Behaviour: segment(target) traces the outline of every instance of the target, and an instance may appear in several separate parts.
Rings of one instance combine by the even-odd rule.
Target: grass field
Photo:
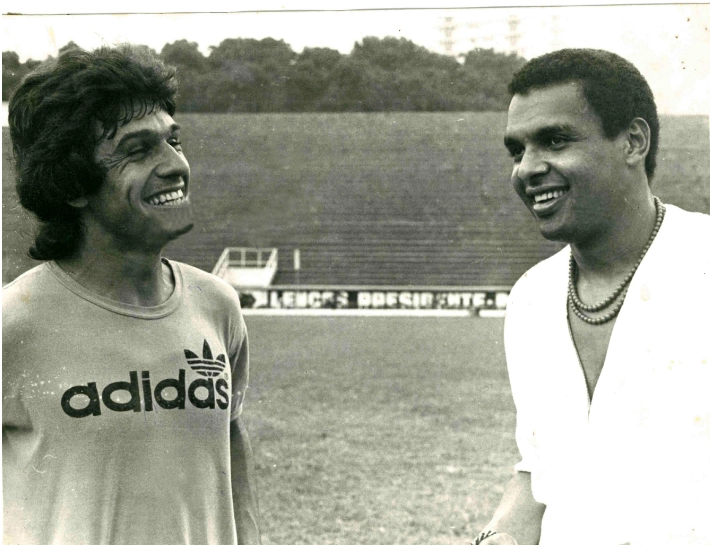
[[[514,441],[514,409],[508,384],[502,346],[502,319],[465,318],[325,318],[249,317],[252,375],[244,412],[255,451],[265,544],[370,544],[374,545],[465,544],[483,526],[497,504],[518,455]]]

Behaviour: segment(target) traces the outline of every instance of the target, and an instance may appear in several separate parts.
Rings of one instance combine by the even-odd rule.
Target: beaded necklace
[[[665,207],[658,198],[654,196],[656,212],[656,221],[650,238],[645,246],[641,255],[633,267],[612,294],[603,301],[595,304],[584,304],[579,298],[576,287],[576,282],[578,273],[576,261],[570,253],[568,289],[568,303],[575,315],[585,322],[592,325],[601,325],[613,319],[619,312],[624,301],[630,282],[654,240],[662,224],[665,214]],[[611,307],[608,312],[598,317],[589,316],[584,312],[597,312],[605,309]]]

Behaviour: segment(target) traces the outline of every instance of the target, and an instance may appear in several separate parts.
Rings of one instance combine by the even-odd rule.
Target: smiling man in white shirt
[[[522,458],[494,516],[475,542],[487,545],[592,545],[710,544],[710,324],[710,251],[710,217],[666,205],[653,196],[650,185],[655,170],[659,125],[652,93],[642,75],[627,61],[609,52],[593,50],[561,50],[532,60],[516,74],[509,88],[512,96],[504,142],[514,160],[512,183],[545,238],[569,243],[562,251],[529,270],[511,291],[505,330],[506,355],[517,414],[516,438]]]

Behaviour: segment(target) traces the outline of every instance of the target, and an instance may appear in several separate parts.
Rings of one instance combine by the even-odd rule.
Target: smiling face
[[[97,236],[107,241],[110,246],[123,250],[130,249],[160,250],[170,241],[189,231],[193,225],[188,189],[190,173],[189,165],[182,152],[180,137],[180,128],[164,110],[157,109],[120,127],[113,138],[101,140],[96,148],[95,159],[107,168],[106,178],[99,191],[88,197],[82,214],[90,239]]]
[[[543,236],[549,239],[579,244],[605,233],[613,232],[615,220],[623,213],[626,169],[624,150],[624,131],[616,138],[610,139],[605,136],[599,119],[588,105],[576,83],[568,83],[534,90],[525,95],[514,95],[510,105],[504,142],[514,160],[512,179],[514,189],[534,216]]]

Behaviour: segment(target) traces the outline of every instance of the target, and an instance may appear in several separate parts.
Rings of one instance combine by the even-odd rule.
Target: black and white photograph
[[[710,4],[560,4],[272,1],[221,2],[25,3],[12,0],[2,7],[2,543],[9,545],[710,545]]]

